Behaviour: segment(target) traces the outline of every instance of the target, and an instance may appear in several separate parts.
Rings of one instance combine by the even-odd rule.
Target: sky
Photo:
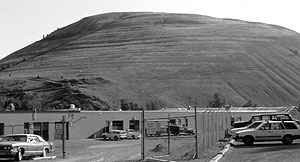
[[[300,25],[299,16],[300,0],[0,0],[0,59],[16,51],[41,39],[45,35],[50,33],[58,28],[61,28],[70,24],[76,22],[85,17],[100,14],[112,12],[137,12],[141,11],[154,12],[179,13],[183,13],[203,15],[221,18],[228,18],[279,25],[300,33]]]

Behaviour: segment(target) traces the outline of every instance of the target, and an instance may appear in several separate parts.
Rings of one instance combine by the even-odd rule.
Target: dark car
[[[179,126],[173,125],[169,125],[169,127],[168,125],[166,129],[168,134],[169,130],[170,130],[170,133],[176,136],[179,135],[180,131],[180,130]]]
[[[296,119],[295,119],[288,113],[267,113],[263,114],[258,114],[254,115],[247,121],[237,121],[233,123],[233,128],[236,128],[245,127],[254,122],[255,121],[267,120],[280,121],[296,121],[299,125],[300,123],[300,121]]]
[[[21,161],[26,155],[26,157],[39,156],[44,157],[50,152],[51,152],[55,150],[54,144],[52,142],[48,142],[38,135],[32,134],[12,134],[10,135],[2,135],[0,138],[0,158],[13,158],[17,161]]]

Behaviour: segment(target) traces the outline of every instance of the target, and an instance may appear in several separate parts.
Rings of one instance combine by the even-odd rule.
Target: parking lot
[[[82,140],[71,140],[66,142],[66,153],[64,158],[62,155],[62,141],[55,141],[56,151],[47,156],[56,156],[56,158],[52,160],[47,159],[41,160],[23,160],[26,161],[43,162],[47,161],[64,162],[79,162],[83,161],[96,162],[133,162],[139,160],[141,157],[141,146],[140,140],[134,140],[130,139],[117,141],[112,140],[94,139],[84,139]],[[292,145],[285,145],[281,142],[257,142],[250,146],[246,146],[240,142],[234,142],[227,153],[225,155],[219,162],[242,162],[240,161],[249,162],[253,162],[257,161],[262,162],[298,162],[300,158],[300,140],[296,140]],[[0,161],[14,161],[12,160],[0,159]],[[194,161],[205,161],[203,158],[198,160],[191,160]],[[206,158],[207,161],[211,158]]]
[[[239,142],[234,142],[233,144],[225,155],[219,162],[242,162],[240,161],[247,162],[271,162],[269,161],[276,162],[299,162],[300,156],[300,140],[296,140],[292,145],[285,145],[281,142],[255,142],[253,145],[249,146],[245,146],[243,143]]]
[[[46,159],[48,160],[24,160],[26,161],[43,162],[47,161],[49,162],[53,161],[58,162],[80,162],[84,161],[93,162],[120,162],[137,160],[141,158],[140,150],[141,150],[140,140],[134,140],[130,139],[119,141],[110,140],[94,139],[84,139],[82,140],[74,140],[66,141],[66,152],[65,157],[63,157],[62,150],[62,141],[54,141],[56,148],[54,152],[49,154],[48,156],[56,156],[56,158],[52,160]],[[0,161],[9,161],[4,159],[0,159]]]

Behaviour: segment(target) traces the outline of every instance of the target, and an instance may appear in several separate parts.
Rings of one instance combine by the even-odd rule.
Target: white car
[[[138,133],[140,132],[137,132],[132,129],[128,129],[126,130],[127,136],[127,138],[138,139],[140,134]]]
[[[126,131],[120,130],[112,130],[107,133],[103,133],[102,135],[103,139],[112,139],[117,140],[121,139],[122,140],[127,137],[127,135]]]
[[[26,155],[26,157],[37,156],[46,157],[49,152],[53,152],[55,149],[54,143],[45,141],[41,136],[33,134],[10,134],[8,135],[2,135],[0,138],[0,158],[14,158],[16,162],[17,161],[21,161]]]
[[[300,129],[298,124],[294,121],[263,121],[260,125],[253,129],[253,128],[246,129],[239,131],[237,131],[233,138],[234,140],[238,142],[242,142],[246,145],[251,145],[255,142],[266,141],[281,141],[285,144],[292,144],[294,139],[300,139]]]

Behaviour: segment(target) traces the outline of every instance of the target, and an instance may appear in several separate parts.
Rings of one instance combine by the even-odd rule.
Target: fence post
[[[168,155],[170,155],[170,136],[171,132],[170,125],[170,119],[171,121],[170,117],[170,113],[168,113]]]
[[[212,113],[212,117],[211,121],[212,119],[211,126],[212,134],[212,138],[210,146],[210,149],[213,144],[214,144],[215,140],[215,129],[214,131],[215,128],[214,123],[215,125],[214,121],[215,123],[214,117],[215,119],[215,110],[213,110]]]
[[[143,161],[145,158],[145,114],[143,113],[145,113],[143,109],[142,111],[142,115],[141,113],[142,121],[142,137],[141,152],[141,156],[143,157],[141,157]]]
[[[62,149],[63,157],[65,157],[65,144],[66,142],[65,139],[66,141],[65,136],[65,121],[66,123],[65,115],[63,115],[62,122]]]
[[[203,143],[202,147],[203,147],[202,151],[204,151],[205,145],[205,126],[206,128],[205,121],[205,115],[206,109],[203,113],[203,130],[202,134],[203,138],[202,139]]]
[[[196,106],[194,107],[195,111],[195,138],[196,142],[195,145],[196,149],[195,147],[196,153],[195,159],[196,157],[198,160],[198,126],[197,122],[198,124],[197,115],[197,107]]]

